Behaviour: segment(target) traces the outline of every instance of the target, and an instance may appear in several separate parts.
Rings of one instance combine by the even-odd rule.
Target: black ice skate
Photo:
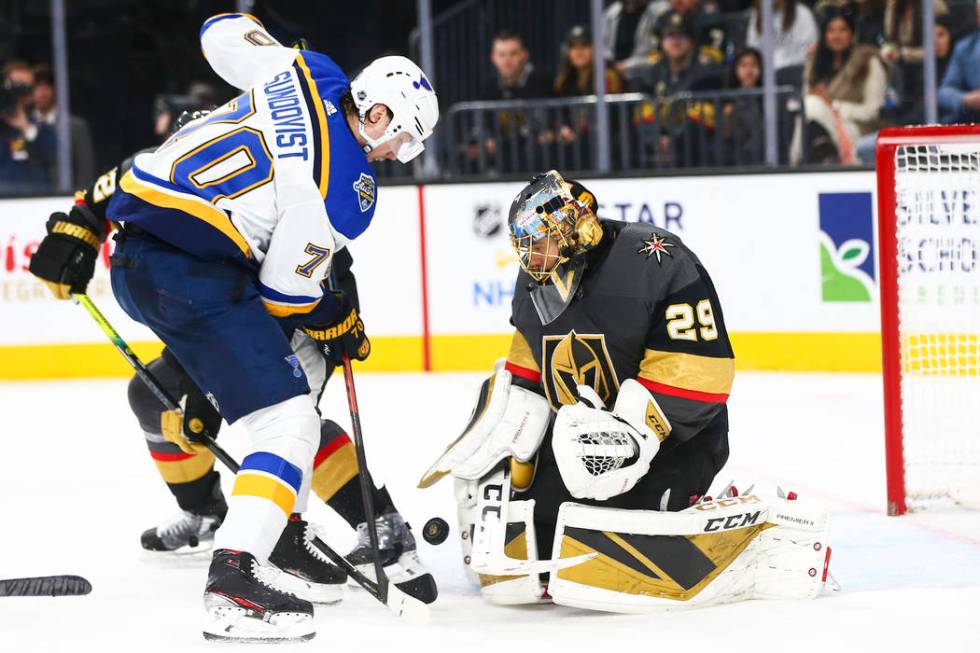
[[[439,593],[434,579],[422,564],[417,554],[415,541],[410,528],[398,512],[390,512],[376,518],[375,525],[383,569],[391,582],[407,594],[416,598],[425,603],[433,603]],[[370,579],[375,580],[374,557],[370,543],[370,537],[366,521],[357,526],[358,543],[346,557],[349,562]]]
[[[292,514],[275,548],[269,558],[269,562],[280,570],[279,575],[262,577],[278,589],[289,592],[315,603],[335,603],[341,601],[343,588],[347,580],[347,572],[331,563],[312,545],[313,534],[308,523],[298,514]]]
[[[227,505],[223,496],[219,495],[197,511],[182,510],[172,519],[154,528],[147,529],[141,536],[141,546],[147,551],[158,553],[188,554],[209,550],[213,544],[214,533],[221,524],[227,512]]]
[[[253,641],[259,642],[308,640],[314,637],[313,605],[309,602],[269,586],[258,577],[260,566],[252,555],[246,552],[227,549],[220,549],[214,552],[204,596],[204,605],[208,616],[202,633],[207,640]]]

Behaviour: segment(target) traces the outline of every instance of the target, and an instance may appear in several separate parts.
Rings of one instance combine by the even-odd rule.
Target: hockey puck
[[[423,537],[426,542],[433,545],[438,545],[445,541],[449,533],[449,527],[446,521],[439,517],[433,517],[425,523],[423,530]]]

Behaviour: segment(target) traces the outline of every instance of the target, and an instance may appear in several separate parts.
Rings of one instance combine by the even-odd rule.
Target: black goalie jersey
[[[695,255],[674,234],[648,225],[602,220],[604,236],[596,248],[559,269],[546,286],[537,286],[523,270],[519,276],[512,307],[512,322],[516,328],[506,365],[518,384],[544,392],[554,411],[577,400],[576,385],[590,385],[611,410],[622,382],[633,377],[654,395],[672,427],[645,478],[631,491],[604,503],[618,507],[680,510],[689,506],[693,496],[703,493],[728,458],[727,401],[734,375],[734,360],[720,304],[709,275]],[[549,441],[542,446],[534,497],[542,505],[541,485],[555,485],[556,479],[546,479],[553,464]],[[556,502],[571,499],[563,491],[548,491]],[[672,490],[663,502],[666,489]]]

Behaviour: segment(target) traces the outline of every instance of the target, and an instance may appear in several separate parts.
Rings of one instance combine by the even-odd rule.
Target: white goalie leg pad
[[[515,577],[478,574],[481,596],[490,603],[498,605],[519,605],[551,602],[544,598],[545,592],[537,574],[524,575]],[[535,501],[531,500],[509,501],[507,513],[505,544],[501,553],[506,557],[521,560],[538,561],[538,555],[533,517]]]
[[[477,496],[480,486],[479,482],[454,479],[463,557],[464,571],[472,584],[481,588],[481,595],[489,602],[501,605],[513,605],[545,603],[544,590],[537,575],[505,576],[477,573],[471,567],[473,544],[478,519]],[[507,503],[506,530],[501,556],[524,560],[538,560],[537,548],[533,521],[534,501],[512,501]]]
[[[479,480],[504,458],[511,456],[522,462],[530,461],[540,445],[550,421],[551,411],[546,399],[539,394],[511,384],[512,375],[501,367],[483,385],[469,424],[459,438],[453,442],[426,473],[418,485],[422,488],[428,487],[450,472],[459,479]]]
[[[559,410],[553,430],[552,447],[563,482],[573,497],[605,500],[628,491],[646,474],[653,458],[659,450],[660,442],[668,436],[671,428],[668,420],[649,391],[633,379],[627,379],[621,386],[615,407],[612,412],[606,411],[592,389],[581,385],[578,390],[583,400],[575,404],[564,406]]]
[[[819,508],[780,499],[765,501],[753,495],[703,503],[677,513],[602,508],[566,503],[560,508],[552,558],[571,557],[596,550],[600,555],[577,566],[559,570],[553,575],[548,590],[555,603],[581,608],[626,613],[643,613],[691,608],[751,599],[815,598],[823,587],[829,558],[827,513]]]
[[[457,503],[458,532],[460,533],[463,565],[466,577],[474,586],[479,586],[479,576],[470,567],[477,514],[477,500],[478,482],[459,479],[454,479],[454,491]]]

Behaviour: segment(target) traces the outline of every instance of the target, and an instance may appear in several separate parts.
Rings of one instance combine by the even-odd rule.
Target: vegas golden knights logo
[[[545,336],[543,340],[543,361],[544,387],[552,408],[557,410],[563,405],[575,404],[578,400],[577,385],[591,386],[608,407],[618,393],[619,383],[604,341],[604,334],[577,334],[574,330],[563,336]]]

